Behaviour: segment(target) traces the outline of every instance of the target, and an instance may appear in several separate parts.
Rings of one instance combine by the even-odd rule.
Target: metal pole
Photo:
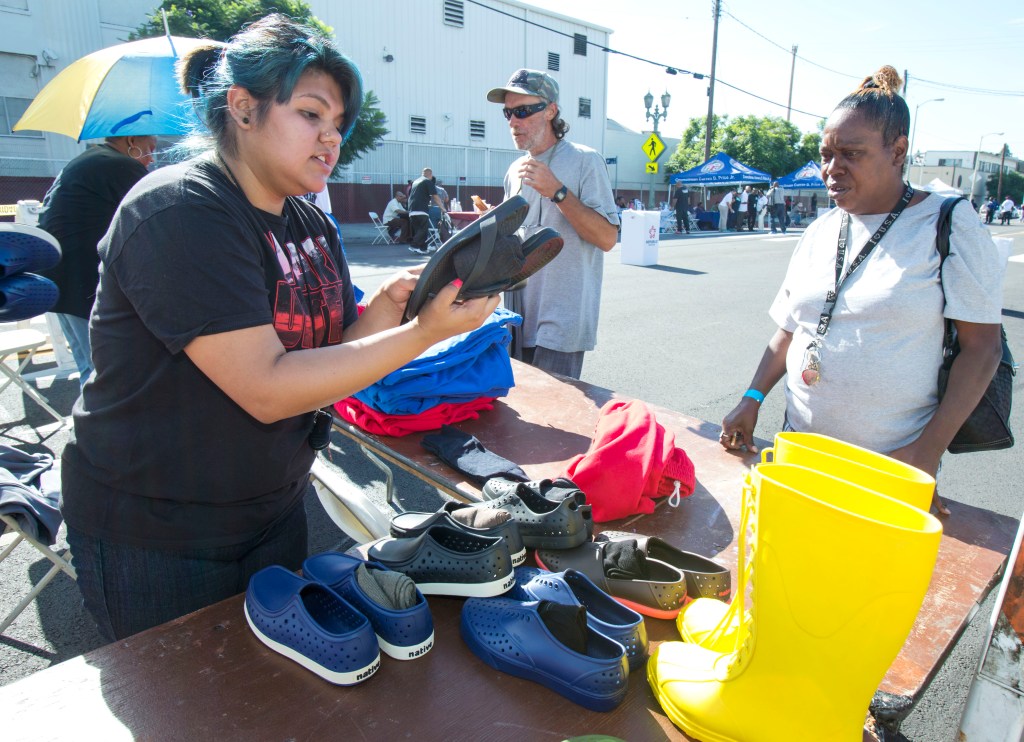
[[[791,108],[795,71],[795,62],[797,50],[798,49],[797,45],[793,45],[792,50],[791,75],[790,81],[788,102],[787,103],[787,115],[786,120],[790,122],[791,112]]]
[[[1002,147],[997,189],[997,201],[1002,201],[1002,192],[1003,176],[1007,147],[1005,143]]]
[[[993,132],[982,135],[979,140],[979,143],[974,162],[974,168],[971,181],[971,194],[974,195],[979,166],[980,152],[985,137],[992,135],[1003,136],[1002,132]],[[984,198],[987,188],[983,188],[980,198]]]
[[[721,6],[721,0],[714,0],[714,19],[713,42],[711,66],[710,81],[708,89],[708,109],[706,125],[705,147],[704,156],[705,161],[711,158],[711,145],[713,126],[713,109],[715,76],[716,72],[717,45],[719,21]]]
[[[655,204],[654,194],[655,186],[655,173],[650,173],[650,183],[648,197],[648,209],[653,211]],[[653,127],[653,132],[656,136],[658,133],[658,108],[656,105],[653,120],[654,122]]]

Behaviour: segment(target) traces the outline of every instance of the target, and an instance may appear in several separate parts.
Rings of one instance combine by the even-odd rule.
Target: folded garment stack
[[[515,382],[507,349],[511,336],[510,326],[521,324],[522,317],[499,306],[480,328],[437,344],[405,366],[389,374],[374,384],[335,405],[335,410],[340,417],[374,434],[400,436],[439,428],[443,425],[479,417],[480,411],[492,409],[494,399],[507,395]]]

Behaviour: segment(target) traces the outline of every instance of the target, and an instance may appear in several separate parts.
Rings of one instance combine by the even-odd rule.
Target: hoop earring
[[[128,156],[134,159],[139,160],[144,156],[143,152],[139,146],[134,144],[129,147],[128,152]],[[138,155],[131,155],[132,149],[138,150]]]

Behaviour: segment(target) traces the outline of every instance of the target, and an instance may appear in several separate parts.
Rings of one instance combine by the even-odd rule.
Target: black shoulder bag
[[[1009,422],[1012,399],[1012,386],[1015,373],[1015,364],[1007,342],[1005,328],[1000,327],[1002,356],[995,374],[978,405],[963,424],[948,446],[948,451],[953,454],[1004,449],[1014,446],[1014,439]],[[944,395],[948,381],[949,370],[960,351],[953,321],[946,318],[943,342],[943,361],[938,378],[938,394],[940,401]],[[949,252],[951,228],[952,211],[956,203],[965,199],[961,197],[951,197],[944,200],[939,213],[936,244],[940,257],[940,286],[941,282],[941,266]]]

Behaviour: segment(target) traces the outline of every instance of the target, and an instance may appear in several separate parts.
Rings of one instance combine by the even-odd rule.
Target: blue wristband
[[[760,404],[765,400],[765,395],[759,391],[755,389],[751,388],[746,391],[743,395],[743,397],[747,397],[753,399]]]

